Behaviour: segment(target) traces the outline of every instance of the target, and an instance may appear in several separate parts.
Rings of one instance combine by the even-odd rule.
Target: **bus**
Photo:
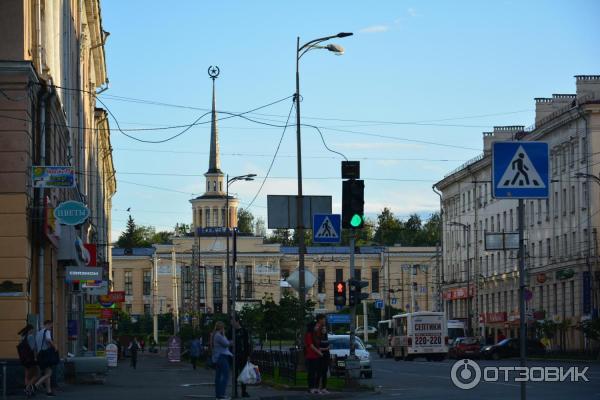
[[[392,357],[392,351],[391,340],[393,336],[393,320],[388,320],[378,321],[378,324],[377,353],[381,358],[386,357]]]
[[[441,361],[447,356],[448,350],[448,341],[446,317],[444,312],[431,312],[425,311],[421,312],[406,313],[393,316],[392,355],[396,361],[403,360],[410,361],[417,357],[423,357],[430,361]]]

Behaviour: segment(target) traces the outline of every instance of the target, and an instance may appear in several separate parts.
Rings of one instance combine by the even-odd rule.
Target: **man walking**
[[[131,361],[131,365],[135,370],[137,366],[137,357],[138,351],[140,348],[139,341],[138,343],[137,337],[134,337],[127,348],[130,350]]]
[[[202,345],[202,341],[201,337],[197,337],[192,340],[190,347],[190,359],[194,370],[196,370],[196,364],[201,355]]]
[[[240,316],[234,315],[233,325],[235,332],[235,368],[234,373],[237,378],[249,360],[250,355],[252,351],[247,330],[241,325],[239,317]],[[247,392],[247,385],[242,383],[241,384],[241,396],[244,397],[251,397]]]

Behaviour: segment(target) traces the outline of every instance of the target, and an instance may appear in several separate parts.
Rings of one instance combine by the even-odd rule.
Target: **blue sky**
[[[592,0],[547,1],[327,1],[179,1],[173,2],[104,0],[102,4],[103,28],[111,33],[105,49],[111,89],[100,96],[124,129],[160,127],[189,124],[211,106],[211,82],[206,72],[209,65],[218,65],[222,73],[217,81],[217,109],[232,112],[243,112],[294,94],[296,36],[303,42],[342,31],[355,32],[352,37],[331,41],[345,46],[346,54],[338,57],[324,50],[311,51],[301,61],[302,122],[320,126],[329,147],[361,162],[361,175],[365,180],[365,210],[372,218],[386,206],[401,217],[416,212],[426,217],[438,208],[438,199],[430,187],[443,175],[481,152],[483,132],[497,125],[531,125],[534,119],[534,98],[575,92],[574,74],[600,74],[600,55],[598,51],[600,2]],[[111,120],[118,190],[113,200],[113,239],[126,224],[128,207],[138,223],[169,230],[178,222],[192,222],[190,198],[204,191],[204,176],[208,166],[209,124],[195,126],[180,137],[162,144],[139,143],[122,135]],[[254,173],[264,178],[283,130],[233,118],[219,123],[222,170],[231,175]],[[332,195],[334,212],[341,211],[340,156],[326,151],[316,130],[305,126],[302,131],[304,194]],[[249,211],[266,219],[266,194],[296,194],[295,130],[288,127],[268,178]],[[291,98],[248,116],[282,126],[291,109]],[[245,207],[255,197],[263,178],[250,182],[236,182],[230,189]],[[181,129],[127,132],[141,139],[160,140],[178,133]],[[123,100],[115,96],[186,106],[182,108]]]

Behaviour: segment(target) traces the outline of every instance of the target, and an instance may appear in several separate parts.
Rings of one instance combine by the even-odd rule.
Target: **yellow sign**
[[[100,318],[101,314],[102,306],[99,304],[85,304],[84,315],[85,318]]]

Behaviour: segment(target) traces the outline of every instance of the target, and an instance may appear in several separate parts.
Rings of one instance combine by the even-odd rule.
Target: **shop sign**
[[[100,312],[100,319],[107,320],[108,320],[112,319],[113,314],[113,310],[110,308],[102,308]]]
[[[484,316],[484,322],[489,323],[502,323],[507,321],[507,313],[505,312],[489,312],[491,313],[486,313],[482,316]]]
[[[118,363],[118,346],[112,343],[106,346],[105,350],[108,367],[117,367]]]
[[[34,188],[70,188],[75,187],[75,173],[73,168],[69,166],[32,166],[32,179]]]
[[[169,338],[168,343],[168,348],[167,357],[169,362],[180,362],[181,360],[181,340],[178,336],[173,336]]]
[[[81,281],[102,281],[102,268],[96,267],[89,267],[67,266],[65,272],[65,278],[66,282]]]
[[[108,292],[108,282],[106,281],[96,282],[97,281],[93,282],[85,282],[81,285],[88,295],[106,295]]]
[[[58,222],[65,225],[73,225],[71,226],[79,225],[85,222],[89,216],[90,212],[86,205],[80,202],[70,200],[61,203],[54,211],[54,215]]]
[[[125,300],[125,292],[123,291],[109,291],[107,295],[99,297],[99,300],[104,303],[115,303],[124,302]]]
[[[573,269],[569,268],[568,269],[564,269],[556,271],[556,279],[559,280],[563,280],[572,278],[575,275],[575,271]]]
[[[444,292],[443,293],[443,298],[446,300],[465,299],[469,297],[473,297],[474,293],[474,286],[471,285],[470,287],[469,296],[467,293],[467,289],[466,287],[450,289]]]
[[[88,252],[89,254],[89,260],[86,265],[90,267],[96,267],[97,265],[97,245],[95,244],[87,243],[83,245]]]
[[[85,304],[84,309],[84,317],[87,318],[100,318],[101,316],[101,312],[102,308],[100,304]]]

